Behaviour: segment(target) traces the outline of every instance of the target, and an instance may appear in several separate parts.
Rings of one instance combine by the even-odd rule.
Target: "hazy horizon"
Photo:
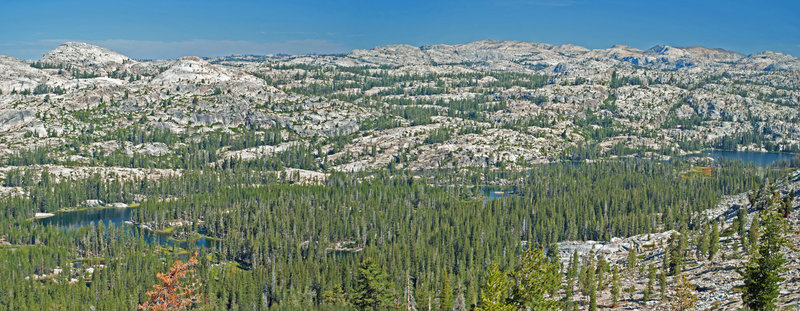
[[[329,2],[315,1],[266,3],[254,1],[238,1],[221,5],[208,1],[143,1],[133,4],[86,0],[65,3],[57,1],[13,2],[0,4],[0,25],[6,30],[0,36],[0,54],[26,59],[36,59],[66,41],[86,42],[114,50],[137,59],[169,59],[184,56],[214,57],[236,54],[332,54],[393,44],[408,44],[414,46],[437,44],[456,44],[488,39],[537,42],[555,45],[573,44],[592,49],[601,49],[620,44],[644,50],[660,44],[675,46],[701,46],[751,54],[768,50],[800,56],[800,4],[789,1],[776,1],[767,5],[754,1],[723,2],[719,1],[678,1],[669,3],[626,1],[541,0],[450,1],[390,3],[375,3],[364,1]]]

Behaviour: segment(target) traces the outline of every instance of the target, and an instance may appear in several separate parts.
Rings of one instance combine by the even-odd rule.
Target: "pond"
[[[706,157],[710,157],[716,160],[724,159],[733,160],[740,160],[744,163],[760,167],[765,167],[782,159],[791,160],[794,156],[794,154],[786,153],[773,153],[767,152],[745,151],[732,151],[710,150],[702,153],[702,156]],[[688,158],[701,156],[701,153],[684,156]]]
[[[484,199],[485,202],[492,199],[509,197],[516,195],[516,189],[512,186],[485,186],[481,188]]]
[[[99,208],[58,213],[54,216],[37,220],[39,222],[45,225],[56,226],[68,231],[78,229],[92,224],[96,225],[103,222],[106,227],[113,223],[115,227],[131,226],[131,230],[125,230],[134,236],[141,235],[144,240],[149,243],[156,243],[167,246],[177,246],[183,248],[187,248],[190,242],[173,240],[171,234],[162,234],[140,228],[124,223],[130,220],[131,213],[134,208]],[[204,248],[209,247],[214,247],[219,241],[208,239],[204,236],[199,236],[201,237],[191,242],[198,247]]]

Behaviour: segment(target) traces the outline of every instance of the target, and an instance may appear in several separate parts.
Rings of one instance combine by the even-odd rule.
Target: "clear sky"
[[[676,1],[624,0],[607,1],[591,0],[390,1],[376,0],[354,1],[218,1],[128,0],[42,1],[2,0],[0,4],[0,54],[29,59],[37,59],[64,41],[84,41],[109,48],[138,59],[173,58],[187,55],[214,56],[235,54],[302,53],[336,53],[388,44],[410,44],[415,46],[442,43],[451,44],[486,39],[532,41],[554,44],[570,43],[592,48],[607,48],[618,43],[644,49],[660,44],[679,46],[700,45],[737,51],[747,54],[769,50],[800,56],[800,0],[787,1],[711,0]]]

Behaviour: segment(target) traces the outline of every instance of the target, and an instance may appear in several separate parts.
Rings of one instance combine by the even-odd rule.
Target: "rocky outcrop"
[[[107,49],[86,43],[80,42],[66,42],[44,55],[39,61],[47,66],[56,66],[71,67],[77,69],[94,73],[104,72],[110,72],[122,67],[123,64],[135,62],[126,56]]]
[[[4,109],[0,111],[0,132],[5,132],[19,128],[31,121],[34,120],[34,111],[27,109],[23,110],[15,109]]]

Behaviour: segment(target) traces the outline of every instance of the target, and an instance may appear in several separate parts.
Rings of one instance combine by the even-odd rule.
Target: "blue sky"
[[[487,39],[531,41],[558,44],[570,43],[592,48],[606,48],[618,43],[644,49],[660,44],[679,46],[700,45],[733,50],[747,54],[769,50],[800,56],[800,1],[744,1],[726,0],[662,1],[536,0],[444,1],[221,1],[172,1],[168,0],[104,1],[29,1],[3,0],[0,7],[0,54],[29,59],[37,59],[64,41],[83,41],[101,45],[138,59],[173,58],[187,55],[214,56],[234,54],[303,53],[335,53],[387,44],[410,44],[415,46],[441,43],[452,44]]]

